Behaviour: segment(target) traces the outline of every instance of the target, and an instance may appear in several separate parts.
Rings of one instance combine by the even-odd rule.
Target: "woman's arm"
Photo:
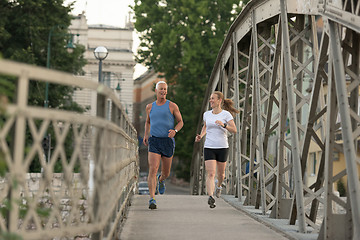
[[[206,124],[205,121],[200,134],[197,134],[196,139],[195,137],[195,142],[199,142],[206,134]]]
[[[217,120],[215,123],[221,127],[224,127],[225,128],[232,133],[236,133],[237,131],[237,129],[234,121],[233,119],[229,121],[226,123],[221,122],[223,121]]]

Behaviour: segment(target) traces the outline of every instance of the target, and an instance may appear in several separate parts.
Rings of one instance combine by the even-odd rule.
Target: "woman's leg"
[[[216,160],[206,160],[205,162],[206,174],[207,172],[206,182],[207,192],[209,196],[213,196],[215,187],[214,181],[216,169]]]
[[[225,176],[225,174],[226,162],[218,162],[217,160],[216,164],[217,162],[217,178],[218,180],[217,184],[219,188],[220,188],[224,180]]]

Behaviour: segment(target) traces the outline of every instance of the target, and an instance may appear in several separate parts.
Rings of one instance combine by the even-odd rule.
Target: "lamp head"
[[[121,88],[120,83],[118,83],[116,89],[117,91],[121,91]]]
[[[67,42],[66,48],[68,53],[72,53],[74,51],[75,47],[73,43],[73,38],[74,34],[69,34],[70,37],[69,38]],[[78,36],[79,36],[79,34],[75,34]]]
[[[108,53],[108,49],[107,51],[106,47],[102,46],[98,46],[94,51],[94,55],[96,59],[101,60],[103,60],[107,57]]]
[[[66,46],[67,51],[68,53],[72,53],[73,52],[75,47],[71,41],[70,40]]]

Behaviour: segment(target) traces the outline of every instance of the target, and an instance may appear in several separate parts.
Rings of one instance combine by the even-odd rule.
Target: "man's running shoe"
[[[154,198],[151,198],[149,201],[149,209],[152,209],[150,210],[155,209],[157,208],[156,201]]]
[[[159,191],[158,192],[159,185],[157,180],[156,183],[157,181],[155,191],[155,195],[158,195]]]
[[[161,175],[158,175],[158,179],[157,177],[158,181],[158,190],[160,194],[164,194],[166,188],[165,185],[165,180],[161,181],[159,181]]]
[[[221,193],[222,187],[220,187],[216,186],[216,190],[215,194],[218,199],[221,195]]]
[[[209,203],[210,208],[215,208],[216,207],[215,200],[212,196],[209,196],[208,201],[208,205]]]
[[[158,182],[159,174],[156,179],[155,193],[155,195],[158,195],[159,191],[159,180]]]

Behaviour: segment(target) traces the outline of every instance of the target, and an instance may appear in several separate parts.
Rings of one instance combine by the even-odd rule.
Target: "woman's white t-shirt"
[[[213,114],[211,109],[210,111],[206,111],[203,115],[203,119],[206,125],[206,135],[204,147],[207,148],[212,148],[216,149],[223,148],[229,148],[227,134],[227,129],[226,129],[221,126],[214,123],[218,120],[219,120],[224,123],[226,123],[233,119],[233,116],[228,111],[224,110],[217,114]]]

